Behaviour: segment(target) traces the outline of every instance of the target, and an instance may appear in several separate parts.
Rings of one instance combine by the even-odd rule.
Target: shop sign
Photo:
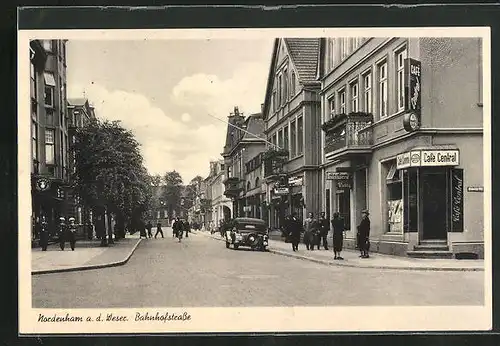
[[[407,168],[411,166],[420,166],[421,164],[421,152],[419,151],[410,151],[412,152],[408,152],[397,155],[396,163],[397,169],[402,169]]]
[[[421,151],[421,166],[455,166],[459,165],[459,150],[429,150],[427,151]]]
[[[336,185],[337,189],[351,189],[352,185],[350,180],[336,180]]]
[[[482,186],[468,186],[467,188],[467,192],[484,192],[484,187]]]
[[[274,190],[274,194],[277,195],[285,195],[289,194],[289,188],[287,187],[275,187]]]
[[[326,180],[350,180],[351,178],[351,174],[348,172],[326,172]]]
[[[290,177],[288,181],[289,186],[302,186],[303,184],[303,177]]]
[[[36,186],[37,190],[41,191],[45,191],[46,190],[50,187],[50,183],[48,179],[44,178],[39,178],[36,182]]]
[[[414,59],[409,58],[405,60],[405,72],[407,84],[406,85],[406,89],[405,108],[407,111],[414,112],[419,118],[421,107],[421,62]]]

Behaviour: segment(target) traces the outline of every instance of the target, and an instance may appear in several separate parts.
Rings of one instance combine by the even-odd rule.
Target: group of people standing
[[[177,217],[174,221],[172,225],[173,233],[173,237],[177,237],[180,243],[183,236],[184,231],[187,238],[189,235],[190,230],[191,232],[191,227],[188,221],[184,221]],[[141,231],[140,237],[151,238],[153,237],[152,233],[153,225],[151,221],[147,221],[149,222],[145,226],[145,230],[142,230]],[[162,225],[160,221],[157,222],[156,231],[154,238],[156,239],[159,234],[162,238],[164,238],[164,234],[162,229]],[[147,235],[145,231],[147,229]]]
[[[343,260],[341,253],[343,247],[343,243],[345,228],[345,222],[338,212],[333,214],[333,218],[329,221],[325,216],[324,212],[321,213],[319,219],[315,219],[313,213],[309,211],[307,219],[302,224],[295,213],[285,219],[285,232],[289,240],[292,244],[292,251],[298,251],[298,246],[303,232],[303,240],[307,250],[313,251],[316,246],[319,251],[321,245],[328,251],[328,234],[330,230],[330,223],[333,230],[333,248],[335,260]],[[369,258],[369,245],[370,223],[368,210],[362,210],[362,219],[357,228],[357,248],[361,251],[360,258]]]
[[[68,220],[69,223],[67,225],[64,217],[59,217],[59,223],[57,227],[57,234],[59,245],[61,250],[64,251],[66,242],[69,242],[73,252],[75,250],[76,242],[76,230],[75,218],[71,217]],[[39,228],[37,231],[40,236],[40,246],[42,249],[42,251],[47,251],[48,244],[49,238],[49,227],[45,216],[43,215],[40,222],[35,226]]]

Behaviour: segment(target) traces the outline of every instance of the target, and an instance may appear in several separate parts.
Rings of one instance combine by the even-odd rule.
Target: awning
[[[52,73],[48,72],[44,72],[44,77],[45,83],[46,85],[55,87],[56,86],[56,82],[54,77]]]

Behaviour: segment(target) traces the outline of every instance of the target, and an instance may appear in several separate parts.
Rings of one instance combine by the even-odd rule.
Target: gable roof
[[[230,125],[227,126],[226,141],[222,155],[229,154],[241,141],[245,140],[245,142],[264,142],[265,140],[263,135],[265,126],[264,120],[261,113],[255,113],[246,117],[246,118],[240,115],[235,116],[235,115],[229,116],[228,123],[234,125],[247,131],[248,132],[241,131],[241,130]],[[261,139],[255,137],[254,135],[261,137]]]
[[[289,55],[297,71],[299,80],[303,82],[315,82],[318,62],[320,42],[320,38],[285,38],[284,41],[288,49]]]
[[[320,38],[275,38],[274,43],[266,90],[263,111],[263,117],[266,118],[274,79],[274,73],[276,66],[276,62],[280,40],[284,42],[285,45],[292,64],[297,72],[297,78],[301,84],[317,84],[321,83],[317,79],[318,64],[320,59]]]

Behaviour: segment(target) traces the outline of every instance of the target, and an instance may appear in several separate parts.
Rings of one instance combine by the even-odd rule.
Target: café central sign
[[[397,155],[396,161],[397,169],[402,169],[410,167],[426,167],[449,166],[455,166],[459,165],[459,150],[420,150],[418,151],[413,151],[407,152]]]

